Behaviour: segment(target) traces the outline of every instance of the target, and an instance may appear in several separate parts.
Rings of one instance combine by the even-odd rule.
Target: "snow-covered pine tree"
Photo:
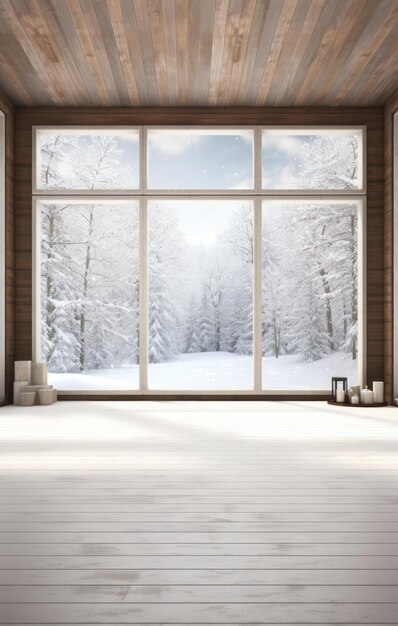
[[[213,351],[215,347],[214,336],[214,313],[211,307],[207,285],[203,282],[199,314],[199,344],[201,352],[208,352]]]
[[[201,351],[200,349],[200,345],[199,338],[197,332],[195,328],[193,328],[191,335],[187,344],[187,347],[186,352],[189,353],[197,353]]]
[[[149,340],[149,363],[161,363],[167,360],[171,356],[176,353],[174,328],[175,320],[170,303],[169,295],[161,282],[156,281],[153,276],[151,282],[151,288],[156,292],[156,296],[152,296],[150,300],[148,314],[148,319],[150,331]]]
[[[263,273],[263,334],[262,338],[264,355],[272,355],[277,358],[285,353],[286,347],[286,339],[285,335],[288,330],[288,326],[289,310],[291,306],[289,294],[285,281],[281,280],[280,267],[273,262],[267,266]]]
[[[293,212],[287,207],[277,210],[273,207],[263,209],[262,284],[262,351],[264,356],[273,356],[277,358],[285,354],[294,353],[295,348],[291,328],[296,300],[296,284],[299,279],[297,272],[302,253],[297,245],[297,232],[294,228],[293,221]]]
[[[224,300],[224,337],[223,344],[227,350],[238,354],[251,355],[253,351],[253,275],[254,253],[253,230],[253,210],[251,204],[243,204],[232,215],[231,222],[222,237],[224,244],[225,272],[228,277],[226,282],[228,286],[226,296]]]
[[[171,356],[183,350],[183,328],[180,317],[180,304],[176,295],[179,291],[181,283],[182,253],[182,246],[181,235],[175,213],[172,208],[162,206],[152,205],[149,212],[149,239],[148,262],[149,288],[148,318],[149,332],[149,363],[160,363],[165,361]]]
[[[41,342],[42,358],[47,361],[50,371],[75,371],[78,364],[78,348],[79,344],[76,329],[77,292],[75,279],[76,275],[76,266],[71,256],[67,234],[63,226],[63,213],[68,208],[55,205],[47,205],[42,212],[42,226],[41,249],[42,264],[41,269],[42,276],[41,283]]]
[[[234,348],[234,353],[245,355],[253,355],[253,309],[252,298],[246,297],[250,294],[247,293],[245,299],[245,304],[240,312],[241,319],[237,329],[238,332],[236,342]],[[251,296],[251,290],[247,289],[250,293]]]
[[[307,275],[302,276],[301,280],[297,285],[297,291],[296,295],[297,303],[295,309],[295,319],[292,328],[294,334],[295,342],[301,358],[303,361],[312,362],[320,359],[330,352],[329,336],[327,330],[325,322],[324,307],[319,295],[319,286],[313,276],[311,276],[311,268],[307,268]]]
[[[185,339],[184,352],[189,353],[197,353],[201,351],[198,328],[198,313],[199,315],[198,306],[196,301],[193,297],[190,302],[189,309],[189,314],[188,319],[186,325],[186,335]]]
[[[222,305],[226,290],[226,274],[221,262],[219,254],[215,254],[212,259],[210,268],[206,283],[206,287],[208,295],[208,300],[212,313],[212,317],[214,321],[213,326],[213,333],[214,351],[218,353],[221,349],[222,333],[222,324],[223,320],[222,313]]]

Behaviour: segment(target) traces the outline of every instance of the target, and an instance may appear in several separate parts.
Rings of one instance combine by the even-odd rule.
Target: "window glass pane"
[[[57,133],[42,130],[37,132],[37,138],[39,149],[39,176],[38,189],[95,190],[139,189],[139,135],[137,130],[128,130],[118,133],[114,131],[92,131],[83,132],[75,131],[66,133],[61,131]]]
[[[358,318],[358,236],[357,223],[358,205],[354,202],[303,202],[263,201],[262,265],[262,299],[263,389],[330,389],[331,376],[347,376],[350,384],[357,384]]]
[[[206,129],[180,130],[154,129],[148,131],[148,189],[178,190],[187,189],[197,190],[201,189],[214,190],[221,189],[228,190],[253,189],[253,130],[211,130]]]
[[[49,364],[49,382],[59,389],[138,389],[138,383],[138,205],[133,202],[126,204],[98,203],[60,204],[47,202],[41,206],[41,347],[42,359]]]
[[[282,190],[299,189],[311,189],[346,190],[362,188],[361,139],[361,131],[339,130],[330,131],[309,129],[304,131],[265,129],[262,133],[262,187],[267,190],[278,189]]]
[[[149,203],[149,247],[148,266],[149,288],[149,388],[154,389],[199,389],[208,390],[253,389],[252,324],[253,224],[252,203],[248,201],[154,200]]]

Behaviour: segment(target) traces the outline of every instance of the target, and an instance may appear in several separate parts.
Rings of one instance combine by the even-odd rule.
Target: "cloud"
[[[202,139],[202,137],[192,135],[168,134],[160,132],[149,135],[149,141],[151,148],[166,154],[175,155],[181,154],[193,145],[197,145]]]
[[[270,134],[263,134],[263,146],[267,149],[276,150],[290,156],[296,156],[300,149],[303,144],[302,138],[295,137],[294,135]]]
[[[291,166],[288,163],[286,166],[282,167],[275,173],[267,175],[263,172],[263,189],[293,189],[297,188],[297,184],[295,181],[297,180],[297,176],[295,172]]]
[[[253,179],[248,177],[244,178],[235,184],[230,187],[230,189],[235,190],[245,190],[252,189],[253,187]]]

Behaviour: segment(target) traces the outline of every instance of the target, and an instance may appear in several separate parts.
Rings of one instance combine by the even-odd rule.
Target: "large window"
[[[187,393],[323,393],[329,389],[331,375],[347,375],[351,384],[361,381],[363,374],[363,244],[365,193],[364,128],[153,128],[34,128],[35,170],[33,174],[35,258],[34,280],[35,284],[34,357],[48,362],[51,382],[64,392]]]

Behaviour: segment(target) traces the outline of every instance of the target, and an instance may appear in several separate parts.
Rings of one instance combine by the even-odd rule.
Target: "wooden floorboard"
[[[117,402],[67,402],[44,408],[7,407],[0,409],[0,624],[56,626],[151,624],[312,624],[364,624],[381,626],[398,622],[398,410],[394,408],[351,410],[309,402],[273,403]]]

